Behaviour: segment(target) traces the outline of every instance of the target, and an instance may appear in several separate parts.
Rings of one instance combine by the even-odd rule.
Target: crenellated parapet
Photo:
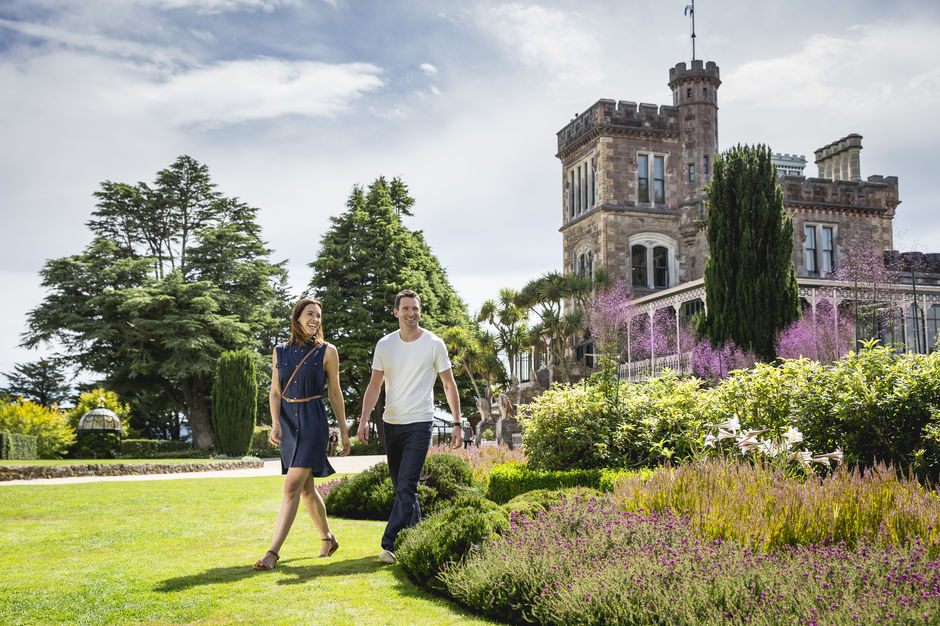
[[[856,180],[832,180],[821,178],[805,178],[787,175],[780,180],[785,205],[810,206],[825,210],[873,213],[879,213],[889,218],[893,217],[895,209],[899,203],[897,176],[869,176],[866,181]]]
[[[685,62],[681,62],[669,70],[669,85],[671,89],[676,82],[691,78],[699,78],[706,77],[715,81],[720,84],[719,68],[716,63],[712,61],[704,62],[699,59],[691,61],[691,66],[687,66]]]
[[[557,133],[558,141],[558,155],[560,156],[582,139],[596,130],[604,130],[608,132],[638,131],[658,133],[678,133],[679,129],[678,108],[666,105],[658,106],[653,104],[624,101],[616,102],[610,99],[601,99],[574,119]]]

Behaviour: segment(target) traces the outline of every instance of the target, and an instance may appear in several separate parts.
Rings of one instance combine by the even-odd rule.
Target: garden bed
[[[180,473],[262,468],[264,464],[261,459],[243,459],[191,462],[155,462],[79,463],[64,465],[10,465],[0,466],[0,481],[89,476],[111,476]]]

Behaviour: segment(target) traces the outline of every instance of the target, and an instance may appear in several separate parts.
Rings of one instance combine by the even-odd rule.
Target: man
[[[399,323],[399,330],[380,339],[375,348],[371,378],[364,395],[361,418],[357,434],[360,441],[367,442],[369,435],[369,417],[377,401],[384,381],[386,392],[385,409],[383,417],[388,466],[396,496],[394,505],[381,542],[382,549],[378,559],[389,564],[397,562],[394,552],[394,542],[401,530],[418,522],[421,516],[417,495],[417,486],[430,443],[434,410],[433,403],[433,389],[437,376],[442,380],[445,394],[454,422],[452,437],[454,447],[459,447],[462,439],[459,395],[445,344],[439,337],[420,327],[420,297],[414,291],[404,290],[397,294],[393,311]]]

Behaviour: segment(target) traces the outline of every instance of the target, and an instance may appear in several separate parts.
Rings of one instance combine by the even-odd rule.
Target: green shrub
[[[519,513],[530,519],[536,517],[540,511],[547,511],[553,506],[565,499],[579,497],[585,498],[598,497],[602,495],[598,489],[579,487],[571,487],[564,489],[538,489],[521,494],[513,498],[502,507],[508,514]]]
[[[54,408],[49,408],[21,398],[14,401],[0,400],[0,431],[16,434],[25,434],[37,437],[37,453],[40,458],[49,459],[61,457],[75,441],[75,431],[69,426],[66,415]]]
[[[691,457],[699,451],[704,434],[707,409],[699,379],[667,375],[636,383],[613,381],[596,374],[583,384],[557,385],[520,410],[523,441],[531,468],[550,470],[650,466]]]
[[[395,498],[387,463],[382,462],[348,480],[342,481],[331,490],[324,501],[331,514],[354,519],[388,520]],[[435,454],[428,457],[424,464],[418,489],[418,500],[423,513],[430,513],[440,504],[472,489],[472,474],[465,461],[452,455]]]
[[[484,441],[495,441],[495,436],[494,431],[488,428],[483,430],[481,434],[481,439]]]
[[[258,387],[254,357],[248,350],[224,351],[217,360],[214,382],[212,388],[212,421],[216,439],[219,449],[223,454],[240,457],[248,453],[251,446],[257,411],[257,399]]]
[[[653,470],[648,469],[638,472],[616,469],[601,469],[557,471],[541,471],[522,464],[502,464],[494,467],[490,473],[487,489],[487,496],[495,502],[503,504],[522,494],[536,490],[555,490],[573,487],[585,487],[608,492],[613,491],[618,481],[628,475],[648,476]]]
[[[9,460],[31,460],[37,458],[37,443],[38,439],[36,436],[21,434],[4,432],[0,432],[0,459]]]
[[[256,425],[253,432],[249,455],[261,458],[270,457],[280,457],[280,451],[278,446],[271,444],[269,437],[272,427],[269,425]]]
[[[120,456],[123,458],[154,458],[177,456],[185,457],[187,452],[192,450],[191,444],[187,442],[172,440],[132,439],[126,439],[121,441],[120,448]]]
[[[384,455],[386,452],[384,446],[380,440],[376,437],[365,443],[360,442],[358,439],[352,438],[350,440],[351,447],[350,452],[350,456],[369,455]]]
[[[396,540],[395,552],[399,562],[411,579],[421,586],[430,588],[441,593],[448,594],[448,590],[437,577],[449,563],[460,563],[467,554],[491,535],[500,533],[508,527],[508,517],[505,511],[492,502],[477,494],[462,494],[435,513],[419,522],[416,526],[404,529]]]

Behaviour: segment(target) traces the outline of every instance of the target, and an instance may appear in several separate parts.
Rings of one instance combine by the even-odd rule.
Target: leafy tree
[[[48,407],[56,404],[60,404],[67,400],[71,393],[71,387],[68,383],[62,362],[43,358],[33,363],[14,364],[14,372],[2,374],[7,378],[9,383],[1,392],[12,397],[22,397],[33,401],[40,405]]]
[[[712,181],[707,187],[708,199],[706,234],[709,250],[704,276],[708,307],[707,314],[699,323],[698,330],[708,337],[714,345],[720,345],[729,340],[769,361],[775,358],[774,338],[777,331],[787,326],[800,316],[795,268],[792,260],[793,244],[793,221],[783,208],[782,193],[776,181],[776,173],[768,147],[740,145],[716,157]]]
[[[324,304],[323,325],[327,340],[338,345],[340,352],[340,377],[350,414],[361,412],[362,396],[371,374],[372,357],[376,342],[384,335],[397,329],[397,323],[392,313],[395,295],[403,289],[412,289],[421,296],[422,326],[439,335],[452,326],[469,327],[470,322],[465,305],[451,286],[445,272],[425,241],[421,232],[409,230],[402,222],[402,215],[411,215],[410,207],[414,204],[403,181],[396,178],[390,182],[381,176],[366,189],[354,187],[347,201],[347,210],[331,219],[332,225],[322,238],[319,255],[310,265],[315,272],[309,287]],[[381,416],[384,393],[372,417]]]
[[[286,271],[272,262],[255,220],[258,210],[216,191],[206,166],[182,155],[168,168],[157,173],[154,185],[104,182],[95,194],[98,204],[88,224],[94,239],[81,254],[47,261],[41,273],[43,286],[51,292],[29,315],[23,345],[31,347],[43,342],[58,341],[78,369],[104,374],[104,384],[131,401],[141,430],[173,432],[172,417],[184,412],[196,449],[214,445],[208,398],[216,359],[223,351],[235,349],[270,350],[278,336],[284,337]]]

